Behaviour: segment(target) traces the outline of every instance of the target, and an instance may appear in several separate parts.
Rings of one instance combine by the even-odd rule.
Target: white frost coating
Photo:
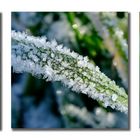
[[[101,73],[100,69],[96,65],[96,67],[89,61],[87,57],[84,57],[76,53],[71,51],[65,47],[61,45],[57,45],[57,43],[55,40],[51,41],[47,41],[46,37],[38,37],[30,36],[25,33],[23,33],[12,31],[11,35],[12,37],[12,64],[14,72],[26,72],[30,73],[34,76],[44,79],[47,81],[61,81],[65,85],[70,88],[74,91],[83,93],[96,100],[102,103],[106,107],[108,106],[119,111],[127,113],[128,111],[128,97],[124,89],[116,85],[115,82],[110,80],[105,74]]]

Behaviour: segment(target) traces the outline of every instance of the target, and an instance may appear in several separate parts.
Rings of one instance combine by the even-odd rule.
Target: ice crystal
[[[115,101],[117,101],[115,100],[119,97],[115,94],[112,95],[112,100]]]
[[[106,75],[101,72],[99,68],[89,61],[89,59],[69,50],[61,45],[58,45],[55,40],[51,41],[47,41],[46,37],[38,37],[30,36],[25,33],[18,32],[12,31],[11,35],[12,37],[12,66],[14,71],[22,73],[22,72],[26,72],[30,73],[34,76],[45,79],[47,81],[61,81],[65,85],[70,88],[74,91],[83,93],[96,100],[103,104],[105,107],[109,106],[114,109],[127,113],[128,111],[128,96],[123,88],[121,88],[115,84],[115,82],[110,80]]]

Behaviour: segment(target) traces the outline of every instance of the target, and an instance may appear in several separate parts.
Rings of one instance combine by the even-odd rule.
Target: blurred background
[[[46,36],[50,40],[56,39],[59,44],[64,44],[64,46],[84,56],[88,56],[90,60],[100,67],[100,70],[107,75],[110,79],[114,80],[117,84],[125,89],[128,94],[129,87],[128,83],[129,79],[129,72],[128,68],[129,64],[128,53],[129,23],[129,17],[128,13],[121,12],[113,13],[109,13],[105,12],[103,13],[65,12],[12,12],[12,30],[23,31],[35,36]],[[129,117],[125,114],[112,109],[110,107],[106,108],[102,107],[101,104],[83,94],[77,94],[66,87],[59,82],[48,82],[36,78],[27,73],[17,74],[12,72],[11,79],[12,89],[12,106],[11,110],[12,114],[12,128],[34,128],[41,129],[50,128],[48,129],[57,128],[92,128],[96,129],[117,128],[127,129],[129,125]]]

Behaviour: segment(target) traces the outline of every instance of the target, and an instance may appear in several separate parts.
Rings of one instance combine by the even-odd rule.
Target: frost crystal
[[[114,109],[127,113],[128,111],[128,96],[123,88],[121,88],[115,84],[115,82],[110,80],[107,76],[100,71],[99,67],[95,67],[94,64],[89,61],[87,57],[84,57],[76,53],[71,51],[65,47],[61,45],[57,45],[57,43],[55,40],[51,41],[47,41],[46,37],[38,37],[30,36],[25,33],[23,33],[12,31],[11,35],[12,41],[12,66],[14,71],[19,73],[26,72],[30,73],[34,76],[45,79],[47,81],[61,81],[65,85],[70,88],[74,91],[83,93],[96,100],[100,102],[105,107],[109,106]]]
[[[115,101],[117,101],[115,100],[119,97],[115,94],[112,95],[112,100]]]

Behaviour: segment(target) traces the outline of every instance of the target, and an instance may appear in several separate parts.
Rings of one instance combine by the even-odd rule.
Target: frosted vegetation
[[[65,128],[63,127],[72,128],[92,127],[95,128],[105,128],[110,127],[127,128],[128,124],[127,120],[128,108],[128,97],[127,93],[128,85],[128,59],[127,30],[127,14],[125,13],[104,13],[12,13],[12,29],[15,29],[11,32],[12,44],[12,92],[12,127],[37,128]],[[55,107],[55,112],[51,109]],[[73,119],[77,120],[74,124]],[[41,81],[37,79],[42,79]],[[20,117],[21,114],[22,120]]]
[[[87,57],[83,57],[74,52],[70,52],[70,50],[65,47],[58,45],[56,41],[45,41],[48,40],[44,37],[38,37],[28,36],[27,34],[18,32],[12,31],[11,38],[12,36],[12,65],[14,71],[19,73],[26,72],[30,73],[34,76],[36,76],[46,80],[47,81],[60,81],[69,88],[76,92],[85,94],[94,99],[102,103],[105,107],[109,106],[114,109],[127,113],[128,111],[128,98],[126,93],[124,89],[117,86],[114,81],[112,81],[102,73],[100,72],[99,68],[94,66],[94,64],[90,63]]]

